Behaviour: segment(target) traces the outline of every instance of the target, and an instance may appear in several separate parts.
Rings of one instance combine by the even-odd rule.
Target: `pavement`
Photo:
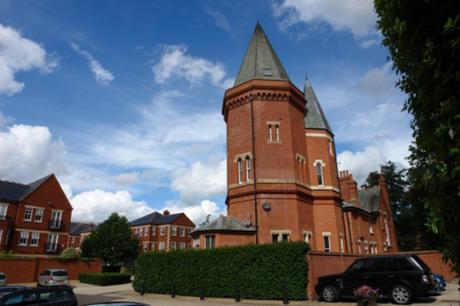
[[[244,305],[283,305],[281,300],[243,300],[237,304],[234,299],[218,298],[206,298],[202,301],[197,297],[177,296],[172,299],[170,295],[150,294],[146,294],[142,296],[133,290],[131,284],[127,284],[107,286],[103,287],[81,283],[77,281],[71,281],[71,285],[74,286],[74,292],[77,297],[79,305],[83,305],[91,303],[95,303],[113,301],[128,301],[144,303],[154,306],[197,306]],[[413,306],[460,306],[460,293],[457,279],[448,285],[446,290],[439,295],[426,298],[420,298],[414,302]],[[315,301],[290,301],[288,305],[317,306],[355,306],[357,302],[351,301],[334,303],[330,303]],[[379,302],[380,305],[392,305],[390,302]],[[36,284],[23,284],[31,286]]]

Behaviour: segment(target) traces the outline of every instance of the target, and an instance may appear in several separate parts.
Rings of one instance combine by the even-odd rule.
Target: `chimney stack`
[[[165,216],[171,215],[170,214],[169,210],[164,210],[163,213],[164,217]]]
[[[348,170],[342,170],[344,171],[339,171],[339,178],[341,194],[342,199],[347,202],[354,204],[352,205],[357,205],[358,199],[358,195],[357,184],[352,175]]]

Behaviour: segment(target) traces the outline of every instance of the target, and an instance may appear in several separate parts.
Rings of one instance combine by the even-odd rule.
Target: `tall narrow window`
[[[29,232],[20,232],[20,236],[19,243],[20,246],[26,246],[28,242],[29,236]]]
[[[249,182],[251,178],[251,161],[249,156],[246,156],[245,160],[246,162],[246,181]]]
[[[242,162],[241,158],[238,158],[237,164],[238,176],[238,184],[242,184]]]
[[[4,203],[0,203],[0,220],[2,220],[6,219],[8,204]]]
[[[24,221],[31,221],[32,219],[32,208],[30,207],[26,207],[24,213]]]
[[[38,246],[40,234],[39,232],[32,232],[31,242],[30,245],[33,246]]]
[[[331,252],[330,238],[330,234],[323,233],[324,252]]]
[[[321,162],[319,161],[317,161],[315,165],[317,178],[318,185],[322,186],[324,185],[323,174],[323,166]]]
[[[389,229],[387,220],[387,216],[385,213],[384,218],[384,222],[386,237],[386,241],[388,246],[391,246],[390,240]]]
[[[42,208],[37,208],[35,211],[34,221],[38,223],[41,223],[43,219],[43,217],[44,209]]]
[[[341,253],[344,253],[344,236],[341,232],[340,234],[340,247]]]
[[[273,142],[273,137],[272,126],[270,123],[268,126],[268,140],[270,143]]]
[[[213,235],[206,235],[205,238],[205,248],[208,249],[214,249],[215,247],[215,236]]]
[[[280,142],[280,128],[278,124],[276,125],[275,126],[275,140],[276,142]]]

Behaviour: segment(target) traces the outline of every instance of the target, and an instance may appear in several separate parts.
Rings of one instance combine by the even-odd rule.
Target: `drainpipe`
[[[252,161],[253,167],[253,176],[254,182],[253,186],[254,202],[255,222],[256,234],[256,245],[260,244],[259,243],[259,231],[258,224],[257,193],[257,189],[256,184],[257,180],[256,171],[256,160],[255,141],[256,139],[255,134],[254,119],[253,102],[253,98],[252,93],[249,97],[250,101],[251,120],[252,142],[252,147],[253,157]]]

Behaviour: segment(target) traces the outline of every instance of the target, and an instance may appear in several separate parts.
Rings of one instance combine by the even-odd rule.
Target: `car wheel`
[[[321,296],[324,301],[329,302],[334,302],[338,300],[339,298],[339,293],[337,289],[333,286],[331,285],[327,285],[325,286],[324,286],[321,292]]]
[[[406,286],[404,285],[395,285],[391,290],[391,298],[394,304],[408,304],[412,303],[413,297],[412,291]]]

